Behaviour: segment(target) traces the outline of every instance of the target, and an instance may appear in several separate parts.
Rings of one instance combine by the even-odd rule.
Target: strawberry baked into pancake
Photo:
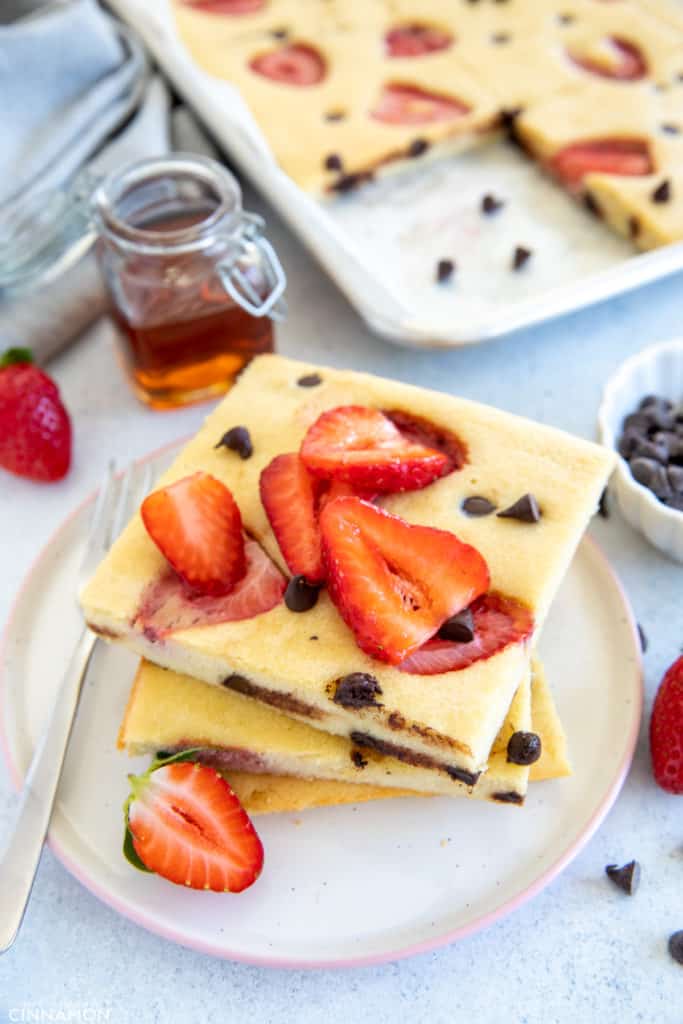
[[[161,666],[265,702],[324,731],[474,786],[515,695],[528,672],[531,647],[611,470],[614,457],[601,447],[476,403],[366,375],[306,365],[276,356],[257,357],[165,474],[81,594],[86,619],[92,628]],[[232,445],[238,428],[248,434],[250,445]],[[231,520],[230,544],[222,535]]]

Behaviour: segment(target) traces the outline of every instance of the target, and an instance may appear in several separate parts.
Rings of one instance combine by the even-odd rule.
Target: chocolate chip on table
[[[542,745],[540,737],[535,732],[515,731],[509,739],[507,747],[507,762],[519,765],[526,766],[533,764],[539,760],[542,752]]]
[[[466,514],[472,517],[479,517],[491,514],[496,510],[496,506],[488,499],[482,496],[469,496],[463,500],[461,507]]]
[[[505,201],[488,192],[482,198],[480,206],[481,208],[481,212],[486,215],[491,215],[495,213],[505,206]]]
[[[521,270],[531,257],[533,251],[523,246],[516,246],[513,254],[512,265],[512,269],[515,271]]]
[[[526,523],[538,523],[541,517],[541,512],[536,499],[533,494],[527,493],[507,508],[498,512],[496,517],[514,519]]]
[[[425,153],[429,147],[428,141],[422,138],[415,138],[409,145],[407,151],[407,156],[415,158]]]
[[[333,701],[342,706],[352,708],[379,706],[376,698],[382,695],[382,690],[376,678],[368,673],[354,672],[339,679],[336,684]]]
[[[665,179],[655,188],[651,194],[652,201],[659,204],[668,202],[670,200],[672,192],[671,184],[669,179]]]
[[[442,284],[448,282],[452,277],[455,270],[455,263],[453,260],[444,258],[438,261],[436,271],[436,278],[437,282]]]
[[[606,866],[605,871],[607,875],[613,883],[625,893],[630,896],[634,895],[638,888],[640,883],[641,871],[640,864],[635,860],[632,861],[620,867],[613,864]]]
[[[285,592],[284,598],[286,606],[290,611],[298,613],[305,612],[314,607],[317,602],[321,586],[309,583],[303,575],[296,575],[290,579]]]
[[[465,609],[443,622],[438,632],[438,637],[444,640],[462,643],[469,643],[474,639],[475,633],[472,614],[469,609]]]
[[[324,166],[326,170],[338,172],[343,170],[343,162],[341,156],[336,153],[330,153],[325,157]]]
[[[298,386],[306,388],[315,387],[322,383],[322,377],[317,373],[312,373],[301,376],[297,381]]]
[[[678,963],[683,965],[683,930],[679,930],[670,936],[668,942],[668,950],[672,958]]]
[[[642,625],[638,622],[637,628],[641,649],[642,652],[645,653],[648,647],[648,640]]]
[[[244,460],[250,458],[253,453],[253,447],[249,431],[245,426],[236,426],[226,432],[215,446],[215,448],[225,447],[235,452]]]

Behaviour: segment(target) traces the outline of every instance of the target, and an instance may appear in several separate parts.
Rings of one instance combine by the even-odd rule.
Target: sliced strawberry
[[[533,629],[533,619],[528,608],[513,599],[491,593],[478,598],[471,607],[475,635],[472,641],[465,643],[457,643],[436,637],[428,641],[400,664],[400,669],[411,674],[429,675],[464,669],[474,662],[491,656],[511,644],[527,641]]]
[[[175,570],[190,588],[202,594],[217,596],[227,594],[246,573],[247,569],[240,512],[229,489],[213,476],[203,472],[198,472],[150,494],[142,504],[141,515],[148,534]]]
[[[134,624],[151,640],[158,641],[172,632],[195,627],[251,618],[269,611],[281,601],[286,587],[286,579],[256,541],[246,538],[245,545],[247,573],[226,596],[208,596],[191,592],[174,572],[168,572],[148,585],[144,593]]]
[[[324,59],[316,49],[306,44],[292,43],[260,55],[251,60],[249,66],[255,72],[274,81],[298,87],[312,86],[318,83],[325,77],[326,67]]]
[[[471,108],[466,104],[457,98],[428,91],[416,86],[398,83],[392,83],[384,86],[378,102],[369,115],[376,120],[389,124],[402,125],[418,125],[456,120],[469,112]]]
[[[358,491],[388,493],[422,488],[455,468],[450,457],[443,452],[405,436],[389,418],[378,410],[360,406],[341,406],[323,413],[308,430],[301,447],[301,456],[306,466],[313,475],[348,482]]]
[[[319,484],[309,473],[297,452],[278,456],[269,463],[260,475],[260,495],[267,516],[285,561],[293,575],[303,575],[309,583],[320,583],[324,580],[317,513]]]
[[[263,847],[251,821],[230,786],[214,768],[184,760],[160,765],[139,776],[130,776],[132,792],[126,806],[126,824],[135,852],[146,868],[174,883],[195,889],[238,893],[249,887],[260,875],[263,864]]]
[[[621,81],[633,81],[643,79],[648,73],[648,65],[644,55],[637,45],[619,37],[608,37],[604,40],[605,46],[612,51],[610,61],[601,62],[599,59],[568,50],[568,55],[574,64],[591,73],[601,77]]]
[[[445,620],[467,606],[489,587],[489,575],[486,562],[476,550],[445,531],[409,523],[358,498],[340,498],[326,505],[320,517],[324,561],[330,596],[345,622],[354,633],[358,646],[370,656],[397,665],[435,634]]]
[[[554,155],[550,162],[551,169],[561,181],[570,187],[578,186],[586,174],[596,172],[626,176],[639,176],[653,173],[654,167],[647,142],[640,139],[607,138],[583,141],[570,144]]]
[[[183,0],[183,4],[206,13],[224,15],[243,15],[257,12],[265,7],[266,0]]]
[[[276,457],[261,473],[260,482],[261,499],[272,529],[289,570],[294,576],[301,575],[310,583],[322,583],[324,579],[319,524],[319,515],[324,505],[338,497],[354,495],[352,487],[344,482],[323,480],[312,476],[298,453],[288,453]]]
[[[452,42],[452,36],[447,32],[434,26],[418,23],[414,23],[394,28],[388,31],[385,36],[386,51],[389,57],[417,57],[449,48]]]

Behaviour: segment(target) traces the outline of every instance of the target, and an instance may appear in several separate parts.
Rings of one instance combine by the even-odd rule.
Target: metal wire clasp
[[[255,317],[269,316],[278,323],[286,318],[287,308],[283,296],[287,284],[285,272],[272,246],[262,234],[265,222],[258,214],[243,212],[243,228],[236,242],[236,252],[230,261],[223,261],[217,268],[223,286],[235,302]]]

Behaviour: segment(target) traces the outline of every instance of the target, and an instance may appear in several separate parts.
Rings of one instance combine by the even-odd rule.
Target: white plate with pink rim
[[[116,749],[116,736],[137,661],[128,651],[98,643],[70,744],[49,837],[50,846],[69,871],[99,898],[140,925],[172,941],[220,957],[274,967],[356,966],[393,960],[452,942],[495,922],[531,898],[559,874],[588,841],[613,804],[630,765],[643,706],[640,651],[632,613],[617,580],[593,541],[583,540],[553,607],[539,644],[568,736],[575,772],[570,778],[532,785],[524,808],[445,798],[396,800],[256,818],[265,849],[265,868],[257,883],[239,897],[190,891],[133,869],[122,856],[122,808],[127,792],[127,773],[144,769],[145,759],[131,759]],[[92,498],[67,519],[38,558],[19,592],[0,647],[0,737],[11,778],[19,786],[81,621],[73,596]],[[165,469],[177,447],[148,456],[155,472]]]

